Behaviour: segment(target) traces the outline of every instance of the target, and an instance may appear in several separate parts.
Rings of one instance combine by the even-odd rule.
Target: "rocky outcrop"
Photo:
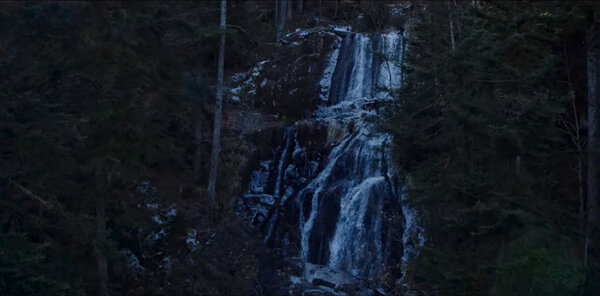
[[[331,51],[333,47],[341,42],[341,37],[332,31],[324,30],[324,28],[315,28],[308,30],[299,30],[288,34],[280,41],[279,46],[274,48],[272,55],[266,60],[259,63],[247,73],[235,75],[232,80],[231,96],[232,100],[241,102],[265,113],[275,115],[294,121],[310,116],[310,112],[315,110],[322,102],[320,98],[321,87],[315,82],[321,79],[327,60],[323,55]]]

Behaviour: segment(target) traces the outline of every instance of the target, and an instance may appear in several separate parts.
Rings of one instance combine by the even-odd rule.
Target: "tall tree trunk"
[[[277,26],[277,39],[281,39],[285,25],[287,13],[287,0],[281,0],[279,4],[280,11],[279,14],[279,22]]]
[[[278,19],[279,11],[279,1],[281,0],[275,0],[275,13],[274,24],[277,29],[280,27],[278,27],[279,25]]]
[[[96,215],[95,219],[96,229],[96,235],[95,250],[97,262],[98,279],[99,287],[99,294],[102,296],[108,296],[108,290],[107,284],[108,280],[108,267],[106,251],[106,215],[105,213],[107,192],[106,187],[106,172],[102,163],[101,163],[95,168],[96,190]]]
[[[291,2],[291,0],[284,0],[288,2],[287,5],[287,19],[291,19],[290,20],[293,18],[292,13],[292,6],[293,6]]]
[[[587,56],[588,78],[588,171],[588,179],[587,186],[588,192],[587,197],[589,221],[593,223],[598,222],[599,215],[598,196],[598,171],[600,164],[599,152],[600,146],[600,129],[599,125],[600,111],[600,98],[598,90],[598,75],[600,47],[600,39],[599,24],[594,23],[589,30],[588,35],[589,44]]]
[[[334,19],[337,18],[338,10],[338,0],[335,0],[335,4],[334,15]]]
[[[224,83],[223,79],[224,73],[225,38],[226,20],[226,0],[221,0],[221,14],[220,23],[221,35],[218,62],[218,70],[217,89],[215,107],[214,124],[211,159],[210,175],[208,185],[208,192],[210,203],[211,215],[214,211],[215,195],[220,147],[220,141],[221,129]]]
[[[198,102],[196,113],[195,140],[194,138],[195,144],[195,152],[193,164],[193,170],[196,177],[197,178],[201,177],[200,176],[201,170],[200,171],[201,165],[201,148],[202,125],[200,117],[200,102]]]
[[[298,0],[297,11],[298,14],[301,14],[303,10],[303,0]]]
[[[582,233],[585,233],[585,207],[584,178],[583,171],[585,159],[584,154],[584,149],[581,134],[581,125],[579,116],[579,112],[577,108],[575,91],[573,85],[570,73],[571,69],[570,66],[568,49],[567,48],[566,41],[563,41],[563,48],[566,65],[566,73],[569,90],[571,94],[571,106],[574,117],[573,119],[575,128],[569,129],[565,123],[566,130],[573,130],[570,133],[572,139],[576,147],[578,156],[577,159],[577,166],[576,170],[578,183],[579,217],[579,226]]]
[[[584,149],[581,137],[581,127],[578,108],[577,108],[575,91],[573,85],[570,73],[571,69],[569,59],[569,55],[566,42],[567,41],[563,40],[563,48],[567,80],[571,97],[571,105],[573,116],[574,128],[570,128],[565,122],[565,128],[569,133],[577,151],[577,166],[575,170],[577,174],[579,211],[579,228],[582,234],[583,242],[583,255],[584,259],[583,263],[584,267],[587,263],[587,245],[588,241],[586,232],[585,199],[584,184],[585,184],[583,172],[585,159],[584,154]],[[586,269],[582,270],[582,283],[580,293],[580,295],[585,295]]]
[[[450,31],[450,36],[452,49],[454,52],[455,48],[455,38],[454,27],[451,10],[450,3],[450,1],[447,1],[448,10],[448,14]]]

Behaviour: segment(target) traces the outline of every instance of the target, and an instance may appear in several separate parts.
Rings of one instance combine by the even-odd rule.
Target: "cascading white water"
[[[393,195],[393,188],[389,176],[393,174],[393,169],[386,146],[391,140],[388,135],[378,133],[372,124],[364,120],[365,115],[374,113],[368,109],[368,105],[376,100],[389,99],[379,90],[397,88],[400,84],[398,60],[401,55],[401,35],[394,32],[381,35],[348,34],[343,42],[333,81],[345,87],[335,86],[331,98],[335,104],[320,108],[316,113],[317,119],[335,119],[346,124],[351,123],[358,127],[332,150],[325,169],[304,190],[312,191],[311,212],[306,222],[301,221],[301,243],[302,257],[305,262],[310,262],[309,252],[310,248],[309,240],[318,211],[321,192],[332,186],[340,187],[340,208],[333,236],[329,242],[329,258],[325,263],[328,267],[346,271],[357,277],[371,276],[382,271],[382,219],[381,214],[385,196]],[[332,180],[332,170],[341,160],[349,170],[340,180]],[[305,198],[302,192],[298,197]]]
[[[326,167],[310,184],[299,193],[298,197],[303,197],[305,192],[309,190],[313,192],[311,202],[311,212],[306,220],[302,214],[301,217],[300,224],[301,242],[301,255],[305,262],[308,260],[309,242],[308,244],[309,237],[313,227],[315,218],[318,212],[319,206],[318,208],[319,196],[322,191],[328,183],[332,171],[338,160],[341,156],[351,138],[347,137],[336,147],[332,151]],[[301,212],[304,210],[302,200],[299,200]]]
[[[373,57],[374,48],[373,48],[370,35],[356,34],[354,43],[355,43],[353,55],[354,59],[353,66],[347,89],[345,93],[346,97],[341,100],[345,101],[351,101],[364,98],[369,96],[372,89],[372,77]]]
[[[270,211],[260,207],[253,211],[265,218],[270,216],[265,226],[265,244],[277,237],[281,240],[297,237],[299,259],[303,268],[302,279],[311,284],[315,278],[328,277],[328,281],[337,284],[349,281],[342,273],[358,279],[379,276],[383,269],[391,238],[384,245],[384,232],[386,227],[382,215],[385,205],[400,204],[405,221],[402,236],[402,263],[406,263],[415,254],[413,246],[423,243],[422,229],[418,227],[417,214],[402,202],[404,198],[394,179],[397,173],[393,166],[390,155],[391,136],[380,132],[367,118],[378,115],[377,101],[391,100],[390,91],[401,86],[402,34],[395,32],[380,34],[365,34],[346,32],[345,37],[336,39],[326,59],[322,77],[318,85],[320,99],[326,104],[313,113],[315,124],[327,127],[327,139],[323,146],[333,144],[327,157],[320,160],[320,165],[308,160],[306,150],[298,141],[297,124],[285,130],[278,158],[268,163],[275,177]],[[264,196],[269,186],[267,181],[261,182],[268,172],[254,173],[247,197]],[[281,214],[287,217],[297,217],[297,234],[288,227],[281,227],[282,234],[276,235]],[[298,163],[304,163],[304,172],[299,172]],[[293,202],[296,206],[290,206],[286,201]]]
[[[365,268],[373,270],[377,266],[365,266],[365,255],[375,254],[374,263],[380,262],[382,257],[380,240],[376,236],[373,241],[375,248],[374,250],[368,250],[368,242],[363,238],[368,238],[375,234],[381,233],[381,224],[379,220],[369,228],[365,227],[364,222],[367,211],[367,207],[375,205],[378,211],[381,211],[382,201],[379,199],[372,204],[363,200],[370,201],[369,194],[381,190],[381,187],[385,186],[385,179],[383,176],[367,178],[342,197],[340,214],[334,236],[330,243],[330,254],[328,265],[340,269],[346,269],[351,273],[359,276],[362,272],[361,268]]]

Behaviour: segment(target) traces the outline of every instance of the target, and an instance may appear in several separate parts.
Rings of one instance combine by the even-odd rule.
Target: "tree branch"
[[[68,218],[69,216],[60,206],[52,202],[45,200],[37,195],[35,194],[31,191],[13,180],[9,180],[9,182],[19,189],[28,197],[38,202],[42,205],[49,210],[55,208],[59,211],[61,215]]]

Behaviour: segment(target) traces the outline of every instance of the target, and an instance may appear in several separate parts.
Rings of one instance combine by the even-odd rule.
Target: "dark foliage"
[[[584,270],[584,237],[581,226],[585,217],[578,215],[582,199],[577,189],[584,181],[578,177],[578,165],[582,160],[583,137],[575,138],[576,133],[585,134],[582,122],[586,97],[573,92],[572,75],[585,76],[585,67],[565,70],[570,59],[575,60],[566,50],[565,40],[577,36],[577,27],[585,26],[585,14],[581,7],[558,3],[474,2],[449,2],[411,5],[408,50],[405,65],[406,78],[396,106],[392,108],[388,128],[395,136],[397,158],[406,173],[410,200],[423,214],[422,218],[429,239],[408,271],[414,289],[442,295],[576,295],[586,287],[589,294],[594,289],[597,261],[587,263],[588,269]]]

